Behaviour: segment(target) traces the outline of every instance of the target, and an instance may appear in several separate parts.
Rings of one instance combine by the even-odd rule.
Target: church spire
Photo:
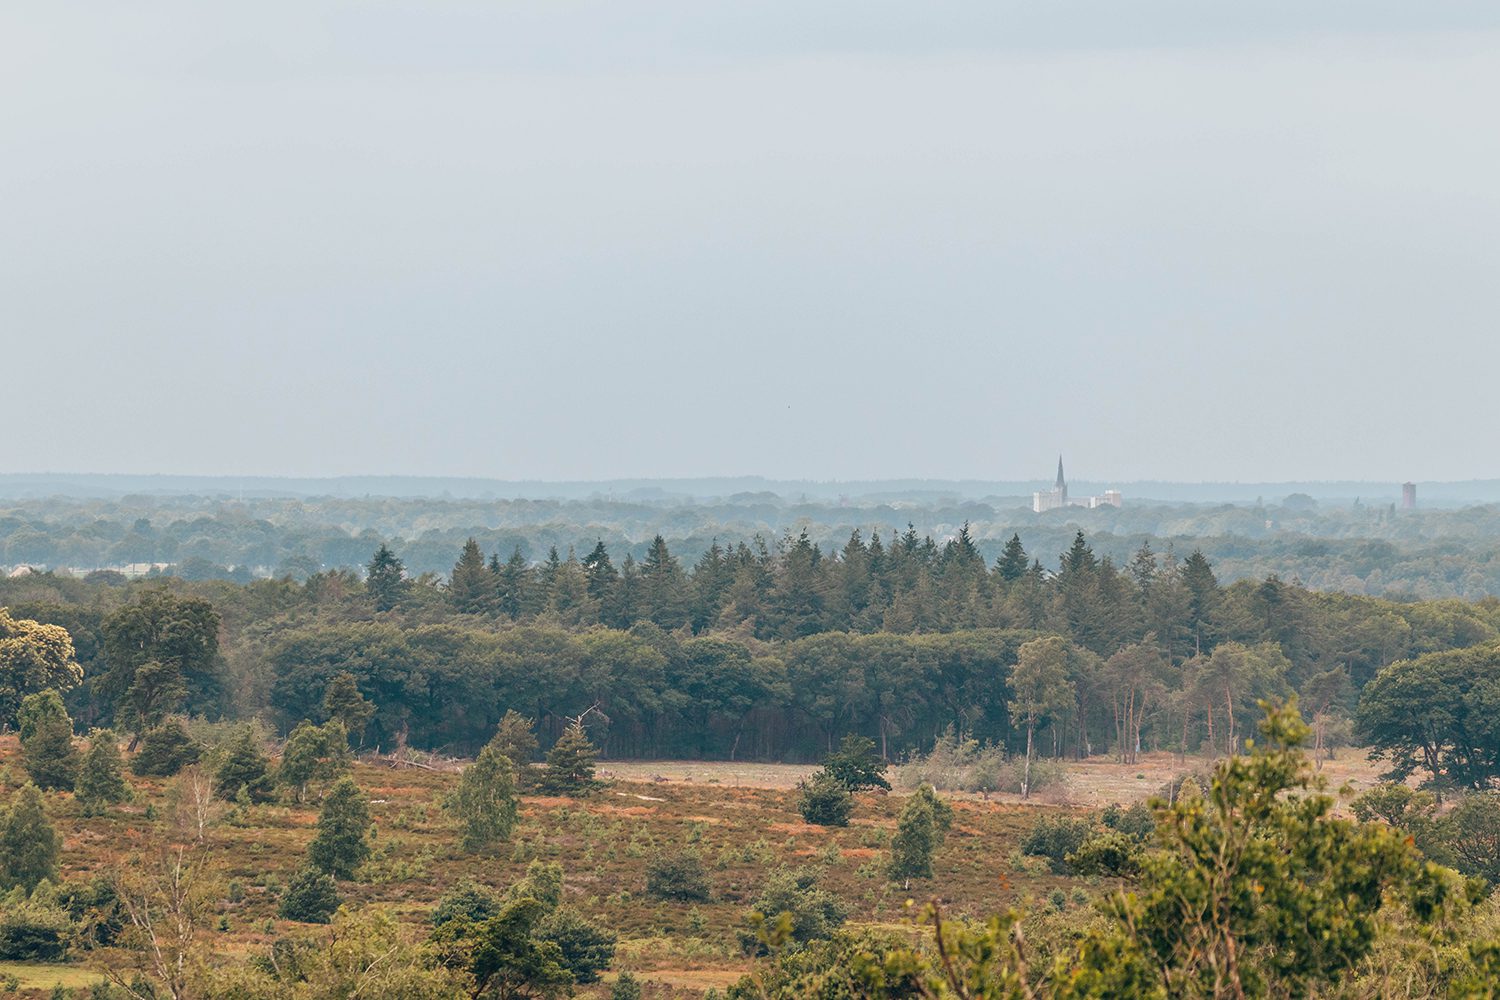
[[[1059,455],[1057,474],[1055,487],[1060,490],[1065,487],[1065,482],[1062,457],[1063,456]]]

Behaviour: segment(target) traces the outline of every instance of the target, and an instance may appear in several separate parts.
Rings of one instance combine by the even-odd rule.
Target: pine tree
[[[367,798],[352,778],[347,776],[336,781],[325,798],[317,825],[317,832],[308,849],[307,857],[310,865],[336,878],[350,879],[371,853],[368,839],[370,816]]]
[[[12,796],[9,807],[0,819],[0,888],[9,889],[19,886],[29,893],[44,879],[56,879],[60,839],[45,813],[43,795],[34,783],[28,782]]]
[[[60,696],[55,690],[50,689],[26,697],[21,704],[18,716],[22,761],[29,776],[42,790],[71,789],[75,782],[78,766],[78,754],[73,744],[73,727]]]
[[[474,764],[463,771],[457,788],[444,805],[455,815],[462,827],[462,846],[465,851],[475,852],[510,837],[517,820],[517,800],[512,762],[501,751],[493,740],[480,753]]]
[[[1027,572],[1029,564],[1028,557],[1016,532],[1005,545],[1001,555],[996,564],[996,569],[1002,579],[1008,582],[1013,582],[1022,578]]]
[[[322,706],[326,718],[340,722],[348,735],[356,744],[362,744],[364,732],[375,712],[375,706],[361,695],[355,676],[347,671],[341,671],[330,679],[325,690]]]
[[[611,561],[605,544],[600,539],[594,548],[582,562],[588,582],[589,595],[603,605],[609,600],[618,581],[618,574]]]
[[[224,756],[214,774],[214,793],[227,801],[235,801],[243,792],[253,801],[265,801],[271,797],[271,783],[269,775],[269,761],[259,745],[252,727],[247,725],[240,728],[225,749]]]
[[[665,539],[659,534],[654,537],[641,568],[642,595],[645,603],[645,617],[663,628],[672,629],[682,625],[684,617],[685,580],[678,560],[671,555]]]
[[[74,789],[76,798],[87,815],[98,815],[105,807],[127,801],[131,792],[122,775],[122,761],[116,734],[109,729],[96,729],[91,733],[88,747],[81,762]]]
[[[493,610],[495,597],[494,581],[486,565],[482,551],[474,538],[470,537],[463,546],[461,554],[452,571],[448,589],[448,597],[455,610],[462,614],[483,614]]]
[[[500,612],[513,619],[518,619],[531,609],[531,589],[527,562],[518,544],[506,563],[500,568],[498,576],[498,607]]]
[[[593,790],[597,784],[594,779],[597,751],[589,740],[581,722],[573,721],[548,753],[540,785],[545,794],[562,795],[580,795]]]
[[[401,601],[410,585],[405,576],[405,566],[386,544],[382,544],[375,553],[367,567],[366,590],[377,612],[389,611]]]

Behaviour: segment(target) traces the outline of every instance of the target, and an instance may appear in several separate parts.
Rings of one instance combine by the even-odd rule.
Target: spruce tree
[[[1017,532],[1005,545],[1001,555],[996,564],[996,570],[1004,581],[1013,582],[1022,578],[1028,572],[1029,560]]]
[[[457,817],[462,829],[462,846],[465,851],[474,852],[509,838],[516,824],[518,811],[513,766],[493,741],[480,752],[475,762],[463,771],[457,788],[443,805]]]
[[[493,610],[495,598],[494,582],[479,546],[474,538],[470,537],[465,543],[451,574],[448,590],[449,601],[457,612],[463,614],[481,614]]]
[[[586,794],[598,785],[594,780],[597,751],[589,740],[581,722],[573,721],[547,755],[540,786],[545,793],[556,795],[571,795]]]
[[[28,782],[12,796],[9,807],[0,818],[0,888],[9,889],[19,886],[29,893],[44,879],[56,880],[60,838],[45,814],[43,795],[34,783]]]
[[[76,798],[87,815],[100,814],[105,808],[128,800],[131,792],[122,775],[122,761],[116,734],[109,729],[96,729],[90,735],[88,747],[83,756],[74,788]]]
[[[72,723],[57,691],[51,689],[25,697],[21,704],[18,716],[22,761],[29,776],[40,788],[48,790],[70,789],[74,786],[78,767],[78,754],[73,744]]]
[[[214,790],[216,795],[229,802],[238,799],[242,791],[253,801],[265,801],[271,797],[271,783],[269,775],[269,761],[260,746],[252,726],[241,726],[225,748],[224,755],[214,774]]]
[[[395,555],[387,545],[382,544],[376,552],[367,567],[366,590],[374,607],[377,612],[389,611],[397,605],[404,596],[409,586],[402,561]]]
[[[345,776],[336,782],[325,797],[317,825],[317,832],[308,849],[307,858],[310,865],[336,878],[350,879],[371,853],[368,838],[370,819],[368,801],[352,777]]]
[[[375,706],[361,695],[355,676],[346,670],[333,675],[326,686],[322,706],[325,716],[342,724],[349,738],[357,744],[362,744],[364,732],[375,712]]]

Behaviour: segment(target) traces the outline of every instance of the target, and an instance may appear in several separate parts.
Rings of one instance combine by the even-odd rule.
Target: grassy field
[[[649,996],[692,997],[735,980],[752,966],[734,942],[766,873],[780,865],[816,865],[825,883],[852,906],[852,923],[898,924],[908,919],[907,899],[940,899],[955,915],[983,915],[1010,904],[1026,904],[1063,914],[1088,907],[1092,886],[1051,874],[1041,860],[1021,856],[1016,848],[1042,809],[1084,809],[1145,798],[1175,774],[1202,764],[1154,754],[1135,766],[1095,760],[1069,765],[1067,781],[1040,804],[1021,804],[1011,796],[956,796],[956,825],[936,858],[936,877],[907,890],[884,877],[886,852],[903,796],[862,794],[849,828],[807,826],[795,810],[795,784],[812,769],[800,766],[690,763],[605,763],[600,768],[610,785],[585,799],[526,797],[516,835],[505,848],[476,856],[459,851],[455,831],[439,804],[457,773],[358,764],[354,775],[372,799],[376,852],[359,882],[340,885],[347,902],[385,909],[418,926],[444,889],[463,876],[499,888],[517,879],[533,858],[562,863],[567,901],[620,935],[615,969],[629,969],[650,985]],[[316,807],[275,804],[232,810],[207,833],[211,868],[224,887],[224,929],[212,932],[214,953],[241,956],[265,950],[277,936],[317,931],[275,918],[276,895],[300,864],[317,816]],[[104,817],[82,818],[67,793],[49,795],[49,809],[65,838],[62,859],[64,878],[105,874],[174,840],[166,782],[135,779],[136,801]],[[711,901],[693,904],[659,902],[645,896],[645,868],[654,851],[684,846],[701,853],[714,884]],[[13,967],[31,995],[43,996],[57,982],[76,986],[104,963],[124,963],[127,955],[105,952],[78,956],[78,967]],[[1374,769],[1350,752],[1328,772],[1333,782],[1373,780]],[[0,779],[13,788],[21,776],[13,741],[0,738]],[[597,987],[580,989],[579,996],[607,995]]]

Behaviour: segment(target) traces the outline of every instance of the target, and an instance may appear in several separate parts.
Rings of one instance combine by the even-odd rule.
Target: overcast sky
[[[965,2],[439,2],[17,3],[0,6],[0,394],[7,420],[0,470],[338,475],[391,473],[556,478],[753,474],[821,479],[925,476],[994,479],[1048,476],[1061,450],[1072,475],[1092,480],[1453,479],[1500,476],[1495,397],[1500,358],[1500,4],[1486,2],[997,0]]]

